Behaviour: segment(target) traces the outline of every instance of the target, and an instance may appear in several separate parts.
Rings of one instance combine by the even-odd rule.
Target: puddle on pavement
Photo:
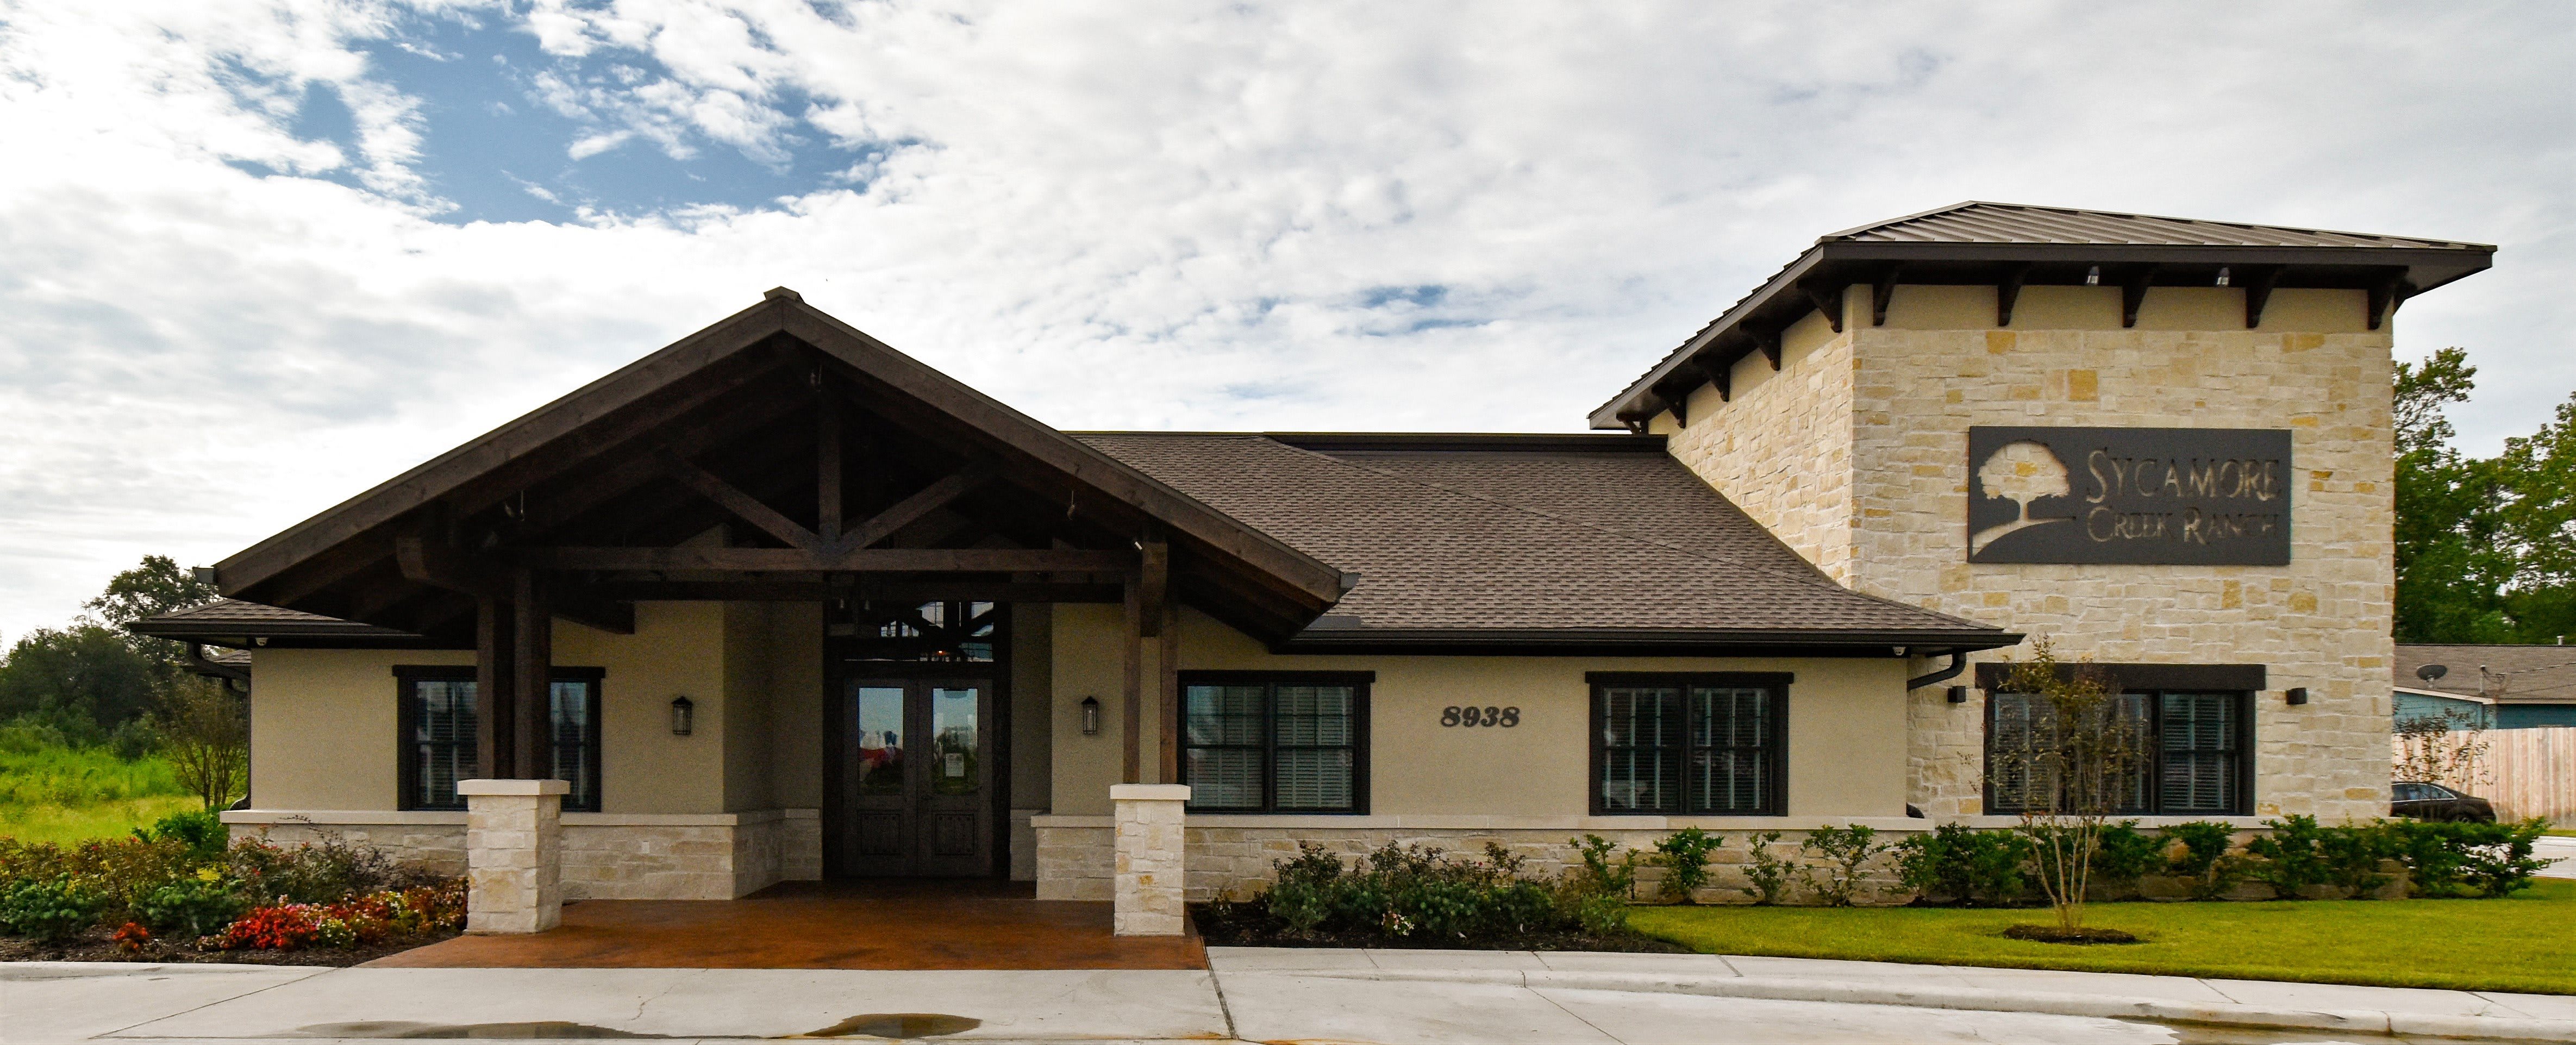
[[[2137,1021],[2174,1032],[2176,1045],[2534,1045],[2529,1039],[2459,1038],[2286,1028],[2272,1028],[2144,1021]]]
[[[954,1034],[980,1027],[980,1020],[944,1014],[909,1013],[859,1014],[827,1028],[793,1036],[799,1038],[832,1038],[862,1036],[897,1039],[910,1039]]]
[[[379,1021],[312,1025],[299,1029],[299,1034],[311,1037],[340,1038],[435,1039],[663,1039],[671,1036],[627,1031],[591,1025],[560,1021],[442,1025],[403,1021]]]

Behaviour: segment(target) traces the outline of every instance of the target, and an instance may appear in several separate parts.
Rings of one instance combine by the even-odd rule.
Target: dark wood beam
[[[1772,329],[1765,332],[1756,333],[1757,347],[1768,363],[1771,370],[1776,373],[1782,369],[1784,352],[1783,339],[1785,331],[1781,329]]]
[[[545,579],[528,569],[512,570],[512,586],[516,611],[515,647],[511,661],[517,677],[511,688],[519,711],[513,725],[512,762],[518,778],[541,779],[553,776],[551,719],[552,616],[549,612]]]
[[[509,557],[521,565],[542,569],[670,572],[704,570],[759,572],[1111,572],[1135,568],[1137,557],[1132,551],[1112,550],[996,549],[914,549],[880,548],[838,550],[689,547],[537,547],[510,550]]]
[[[1903,268],[1903,264],[1888,264],[1879,274],[1873,286],[1872,303],[1872,326],[1883,326],[1893,293]]]
[[[485,598],[507,599],[511,593],[507,576],[498,567],[472,557],[459,550],[423,537],[406,535],[395,539],[395,559],[404,578],[417,583]]]
[[[949,504],[982,486],[993,477],[992,468],[985,466],[974,466],[940,480],[887,508],[854,529],[831,550],[865,549],[925,515]]]
[[[1121,632],[1122,676],[1121,722],[1122,728],[1122,783],[1141,783],[1142,758],[1141,739],[1142,711],[1142,590],[1137,575],[1130,573],[1125,583]]]
[[[1840,333],[1844,331],[1843,309],[1844,288],[1839,285],[1827,290],[1813,282],[1802,282],[1797,285],[1799,290],[1828,322],[1833,332]]]
[[[817,396],[817,535],[824,544],[836,543],[842,538],[843,518],[843,434],[840,416],[840,396],[829,391]]]
[[[2245,305],[2245,327],[2250,330],[2258,328],[2270,297],[2279,280],[2283,270],[2281,266],[2248,267],[2248,277],[2244,282]]]
[[[1996,323],[1998,327],[2010,327],[2018,297],[2032,268],[2032,264],[2022,263],[2008,267],[1997,283],[1997,318]]]
[[[522,539],[544,536],[613,499],[667,474],[659,454],[666,452],[690,458],[777,420],[798,405],[793,395],[765,395],[742,402],[723,404],[714,416],[656,434],[653,447],[599,466],[587,476],[564,477],[562,485],[531,490],[518,532]]]
[[[518,712],[512,689],[519,677],[513,659],[517,650],[514,605],[502,597],[477,597],[476,648],[478,776],[486,778],[509,778],[515,775],[511,758],[516,746],[513,726]]]
[[[1138,621],[1142,637],[1160,638],[1165,600],[1168,593],[1170,568],[1170,551],[1168,543],[1156,534],[1139,543],[1140,565],[1139,591],[1141,600]]]
[[[1161,600],[1162,614],[1159,630],[1158,668],[1160,759],[1158,782],[1166,784],[1182,783],[1180,767],[1181,705],[1178,677],[1180,653],[1180,603],[1168,590]]]
[[[665,453],[661,457],[663,467],[676,479],[734,515],[793,547],[804,549],[820,548],[825,543],[813,532],[725,480],[677,455]]]
[[[2370,330],[2380,330],[2404,299],[2406,289],[2401,275],[2390,275],[2372,283],[2367,290],[2367,325]]]
[[[2133,266],[2122,285],[2122,327],[2133,328],[2136,324],[2138,315],[2148,289],[2152,285],[2159,266],[2151,264]]]

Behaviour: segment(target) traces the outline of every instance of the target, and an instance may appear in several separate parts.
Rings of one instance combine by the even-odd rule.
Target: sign
[[[1982,563],[2285,565],[2290,561],[2290,507],[2295,478],[2288,430],[2040,427],[1972,427],[1969,432],[1968,561]]]

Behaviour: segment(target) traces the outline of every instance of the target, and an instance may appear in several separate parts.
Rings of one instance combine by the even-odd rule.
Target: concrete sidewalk
[[[2576,998],[1714,956],[1211,948],[1211,970],[417,969],[22,962],[0,965],[0,1043],[32,1043],[535,1038],[648,1038],[718,1041],[807,1036],[996,1041],[1496,1042],[1709,1045],[1786,1042],[2084,1045],[2420,1040],[2419,1035],[2576,1040]],[[2164,1026],[2179,1021],[2233,1025],[2234,1029]]]
[[[1230,993],[1249,975],[1276,975],[1371,982],[1479,983],[1525,987],[1692,995],[2136,1019],[2252,1027],[2304,1028],[2355,1033],[2576,1041],[2576,996],[2415,989],[2158,976],[1739,956],[1524,952],[1211,948],[1210,963]]]
[[[2576,879],[2576,837],[2545,836],[2535,841],[2534,856],[2554,861],[2548,868],[2537,873],[2539,877]]]

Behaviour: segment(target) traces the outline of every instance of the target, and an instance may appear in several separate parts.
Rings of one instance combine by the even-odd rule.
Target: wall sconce
[[[671,713],[670,731],[674,736],[688,736],[692,734],[694,705],[690,698],[683,695],[674,697],[670,703]]]
[[[2231,279],[2230,269],[2223,266],[2217,274],[2214,285],[2218,287],[2226,287],[2230,285]]]
[[[2099,286],[2101,271],[2099,265],[2089,267],[2085,280],[2085,286]]]
[[[1947,702],[1953,704],[1965,704],[1968,700],[1968,687],[1963,685],[1955,685],[1947,688],[1946,693]]]
[[[1097,698],[1087,696],[1080,702],[1081,724],[1081,732],[1085,735],[1097,735],[1101,727],[1101,703]]]
[[[2309,690],[2303,686],[2286,690],[2285,695],[2287,704],[2293,706],[2306,705],[2309,701]]]

